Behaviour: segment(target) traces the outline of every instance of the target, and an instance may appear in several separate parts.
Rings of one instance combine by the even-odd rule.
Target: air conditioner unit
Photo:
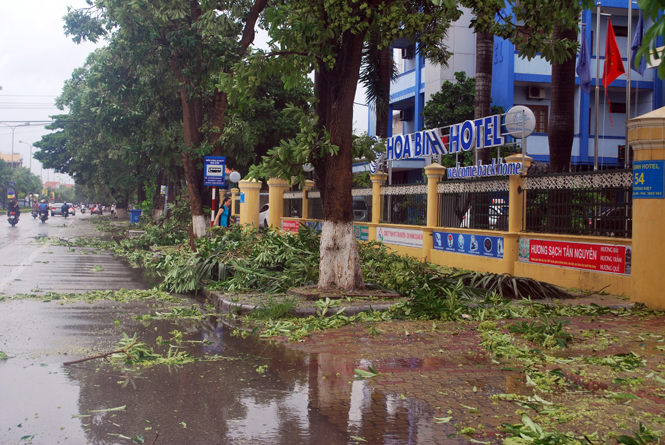
[[[403,50],[402,51],[402,59],[413,59],[415,56],[415,47],[412,45],[401,49]]]
[[[413,109],[411,108],[407,108],[409,109],[400,110],[399,117],[400,117],[400,121],[411,121],[413,118]]]
[[[527,98],[530,99],[545,99],[545,88],[539,87],[535,87],[531,86],[527,88]]]

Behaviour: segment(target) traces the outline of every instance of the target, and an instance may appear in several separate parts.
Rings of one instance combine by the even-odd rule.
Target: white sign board
[[[536,122],[534,112],[527,107],[519,105],[511,108],[505,115],[505,127],[508,134],[517,139],[527,138],[534,130]]]
[[[400,246],[418,248],[423,248],[423,230],[418,230],[404,229],[385,227],[377,227],[377,240],[378,240],[386,244],[390,244]]]

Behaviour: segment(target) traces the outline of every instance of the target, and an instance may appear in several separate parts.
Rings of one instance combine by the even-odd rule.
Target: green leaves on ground
[[[503,442],[504,445],[515,445],[527,443],[535,445],[549,445],[582,444],[585,438],[579,438],[560,433],[558,431],[546,432],[543,427],[535,423],[527,416],[523,413],[522,418],[522,424],[512,425],[505,423],[502,424],[502,432],[510,435]]]
[[[378,376],[380,373],[376,370],[375,366],[371,365],[372,366],[369,366],[367,370],[359,369],[355,369],[354,372],[357,377],[362,379],[365,378],[372,378]]]
[[[574,337],[564,329],[564,325],[570,322],[566,320],[556,319],[551,319],[545,315],[538,321],[521,321],[509,326],[510,332],[520,334],[526,339],[548,348],[556,347],[557,346],[563,348],[567,347],[567,343]]]

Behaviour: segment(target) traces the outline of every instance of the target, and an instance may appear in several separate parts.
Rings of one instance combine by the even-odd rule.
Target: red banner
[[[529,262],[605,272],[620,274],[626,274],[627,252],[626,246],[582,243],[533,239],[522,239],[520,243],[520,260]],[[528,253],[522,251],[522,245],[524,241],[528,241]]]
[[[283,220],[282,223],[282,230],[289,232],[296,233],[298,233],[300,224],[300,220]]]

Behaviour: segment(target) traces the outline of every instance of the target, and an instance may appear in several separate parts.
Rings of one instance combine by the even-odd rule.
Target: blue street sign
[[[477,235],[454,232],[443,232],[435,231],[433,234],[434,238],[433,247],[436,250],[495,258],[502,259],[504,251],[504,237]]]
[[[633,163],[633,199],[665,199],[665,161],[659,161],[638,161]]]
[[[225,157],[220,157],[206,156],[204,160],[204,186],[225,186]]]

